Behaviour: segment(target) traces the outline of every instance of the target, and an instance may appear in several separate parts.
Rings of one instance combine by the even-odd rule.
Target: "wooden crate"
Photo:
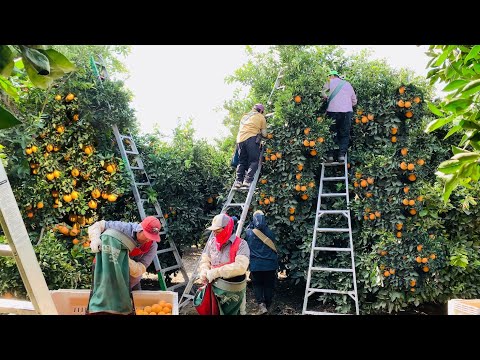
[[[52,298],[59,314],[60,315],[84,315],[87,307],[90,293],[90,290],[86,289],[60,289],[51,291]],[[172,304],[172,315],[179,315],[178,304],[178,295],[176,292],[168,291],[154,291],[140,290],[132,292],[135,306],[141,308],[163,300]]]
[[[448,315],[480,315],[480,299],[452,299],[448,301]]]

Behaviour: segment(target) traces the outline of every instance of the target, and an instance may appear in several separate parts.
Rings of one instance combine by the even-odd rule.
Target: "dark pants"
[[[327,116],[333,119],[334,121],[330,128],[330,132],[333,134],[333,138],[334,142],[339,148],[339,155],[345,155],[347,151],[349,143],[350,131],[351,121],[353,116],[353,112],[327,112]],[[332,151],[328,154],[333,156]]]
[[[239,158],[239,163],[237,169],[236,180],[240,182],[246,181],[251,183],[258,168],[259,163],[260,149],[260,140],[258,143],[256,142],[257,136],[253,136],[242,142],[238,144]]]
[[[250,273],[250,277],[251,276],[254,293],[257,303],[265,303],[266,307],[269,308],[272,302],[273,298],[276,276],[276,270],[272,270],[270,271],[254,271]]]

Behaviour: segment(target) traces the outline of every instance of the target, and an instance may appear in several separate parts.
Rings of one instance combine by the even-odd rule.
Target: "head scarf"
[[[227,225],[225,226],[221,232],[215,235],[216,245],[218,251],[220,251],[221,247],[227,242],[231,235],[233,231],[234,226],[234,222],[232,218],[227,215],[226,214],[224,215],[229,217],[229,221]]]

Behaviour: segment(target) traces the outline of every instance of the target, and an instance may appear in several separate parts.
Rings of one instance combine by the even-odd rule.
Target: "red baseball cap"
[[[159,219],[153,216],[149,216],[145,218],[144,218],[140,225],[141,225],[142,228],[147,239],[158,242],[160,242],[160,237],[159,233],[161,228],[161,225]]]

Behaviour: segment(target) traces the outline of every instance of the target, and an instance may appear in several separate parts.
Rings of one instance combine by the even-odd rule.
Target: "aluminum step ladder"
[[[147,214],[144,204],[150,201],[144,197],[149,190],[153,190],[150,179],[146,171],[138,150],[131,134],[127,135],[121,135],[118,127],[115,123],[112,127],[121,156],[124,161],[127,171],[130,175],[132,189],[139,213],[142,220],[147,216],[152,215],[158,218],[162,225],[162,230],[159,234],[164,236],[168,242],[168,247],[157,251],[157,256],[154,257],[153,261],[155,269],[158,275],[160,289],[172,291],[187,284],[189,279],[177,248],[174,242],[168,235],[168,227],[159,203],[157,199],[152,203],[154,210],[154,214]],[[90,61],[94,73],[103,88],[103,80],[108,79],[109,77],[103,58],[99,56],[100,61],[96,61],[92,55]],[[184,281],[166,288],[165,275],[167,272],[179,270],[182,274]],[[175,265],[162,268],[158,255],[165,254],[172,252],[176,263]],[[131,162],[129,156],[133,157]]]
[[[30,301],[7,299],[0,299],[0,313],[32,314],[53,315],[58,314],[35,253],[19,209],[6,173],[0,160],[0,223],[8,243],[8,245],[0,244],[0,256],[13,256],[30,300]]]
[[[221,210],[220,214],[226,213],[228,209],[238,207],[242,209],[242,212],[239,220],[237,224],[237,228],[235,234],[240,237],[255,190],[258,179],[261,172],[263,152],[263,146],[260,152],[259,165],[252,182],[247,192],[248,189],[236,188],[232,185],[226,200]],[[195,266],[189,281],[179,301],[179,309],[183,308],[188,302],[194,298],[194,292],[192,293],[193,284],[199,274],[198,270],[200,265],[201,255],[196,262]],[[235,195],[245,193],[247,191],[246,199],[242,202],[233,202]],[[214,237],[213,230],[209,236],[207,243]]]
[[[341,315],[341,313],[315,311],[307,310],[309,297],[315,293],[336,294],[347,294],[355,301],[356,314],[359,315],[359,310],[355,268],[353,241],[351,220],[349,206],[347,155],[344,162],[334,162],[330,163],[324,162],[321,165],[321,173],[316,214],[309,264],[302,314],[317,315]],[[344,291],[333,289],[324,289],[311,287],[312,272],[316,272],[347,273],[351,273],[353,284],[353,290]],[[351,268],[334,268],[313,266],[315,258],[318,252],[349,252],[351,259]],[[320,247],[316,245],[318,233],[348,233],[349,237],[349,247]],[[329,228],[327,227],[319,228],[319,219],[329,215],[343,215],[347,220],[348,224],[348,228]],[[321,208],[322,200],[323,197],[338,198],[346,198],[346,205],[345,209],[326,210]],[[345,193],[324,193],[324,182],[340,182],[345,184]],[[344,176],[325,177],[325,167],[337,167],[343,165],[344,171]]]
[[[147,189],[152,189],[152,185],[149,177],[145,170],[143,163],[133,138],[131,135],[121,135],[117,125],[113,125],[114,134],[128,173],[130,174],[133,194],[135,199],[140,216],[142,220],[147,216],[152,215],[158,218],[162,225],[162,230],[159,235],[165,235],[168,242],[168,247],[157,251],[157,256],[153,258],[154,265],[159,276],[160,289],[172,291],[187,284],[189,279],[176,246],[172,239],[167,235],[168,229],[167,224],[161,209],[160,205],[156,199],[152,204],[155,210],[154,214],[147,214],[145,208],[144,204],[149,201],[145,196]],[[184,282],[178,283],[167,288],[165,282],[165,272],[180,270],[183,276]],[[176,261],[175,265],[162,268],[158,255],[169,253],[170,251],[173,255]],[[125,146],[125,142],[129,144],[129,150]],[[129,155],[134,157],[132,161],[129,160]],[[160,277],[161,274],[163,278]]]

